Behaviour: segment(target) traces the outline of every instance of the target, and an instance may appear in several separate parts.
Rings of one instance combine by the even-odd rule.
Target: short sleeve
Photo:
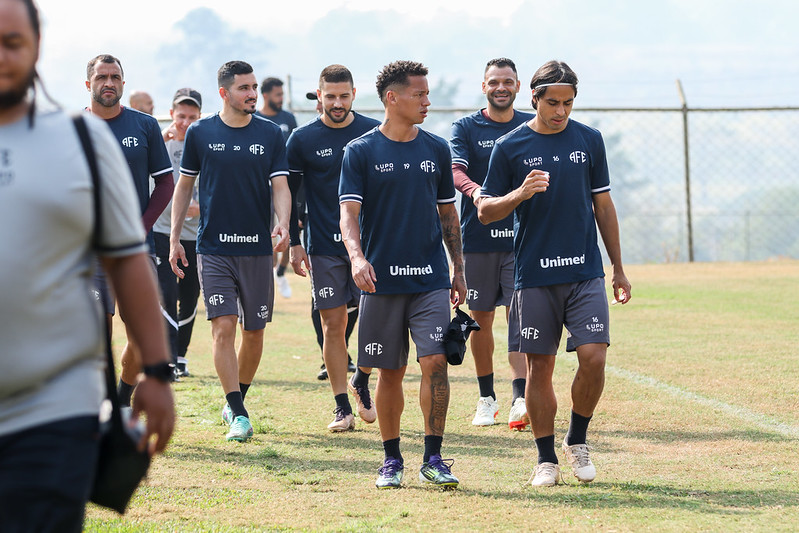
[[[467,143],[466,130],[460,121],[457,121],[452,124],[451,133],[451,138],[449,142],[450,150],[451,152],[452,164],[458,164],[462,165],[468,169],[469,163],[468,145]]]
[[[481,196],[502,196],[509,192],[512,188],[513,173],[502,143],[497,143],[492,150],[488,166],[487,174],[481,192]]]
[[[358,152],[357,147],[349,143],[345,148],[342,164],[339,186],[339,201],[344,202],[353,201],[359,203],[363,202],[365,176],[363,171]]]
[[[161,133],[158,123],[155,119],[147,120],[148,152],[148,172],[154,178],[172,172],[172,164]]]
[[[146,251],[148,247],[144,244],[145,234],[141,219],[141,214],[130,170],[118,143],[107,126],[93,117],[86,117],[86,123],[89,130],[97,160],[100,183],[101,227],[97,252],[102,256],[121,257]]]
[[[594,145],[590,156],[591,158],[591,193],[596,194],[610,191],[610,186],[609,171],[607,161],[606,151],[603,139],[601,133],[597,132]]]
[[[279,176],[288,176],[289,172],[286,150],[286,146],[280,130],[278,126],[275,131],[273,146],[272,165],[268,176],[270,180]]]
[[[295,131],[291,133],[286,144],[287,162],[289,171],[292,172],[302,173],[304,170],[304,166],[301,147],[301,141],[295,129]]]
[[[199,175],[201,168],[201,162],[198,147],[198,136],[197,121],[188,128],[185,136],[183,153],[180,164],[180,174],[194,178]]]
[[[442,204],[455,203],[456,199],[456,194],[453,177],[452,166],[452,160],[449,148],[446,142],[442,138],[439,161],[441,176],[437,193],[437,203]]]

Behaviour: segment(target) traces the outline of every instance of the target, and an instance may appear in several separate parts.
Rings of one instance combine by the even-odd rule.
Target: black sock
[[[538,451],[538,464],[548,462],[558,464],[558,459],[555,450],[554,439],[554,435],[550,435],[552,436],[542,437],[534,440]]]
[[[251,385],[252,384],[247,384],[239,383],[242,399],[242,403],[246,397],[247,392]]]
[[[368,387],[369,382],[370,374],[364,372],[358,367],[356,367],[356,371],[353,376],[352,381],[353,385],[363,387]]]
[[[526,378],[518,378],[512,380],[512,404],[515,403],[516,399],[525,397]]]
[[[130,407],[131,399],[135,386],[126,383],[120,379],[118,385],[118,395],[121,406],[126,407]]]
[[[568,445],[581,444],[586,444],[586,434],[589,423],[592,417],[584,417],[572,411],[571,416],[571,420],[568,432],[566,438],[566,442]]]
[[[278,265],[276,273],[277,277],[281,277],[284,276],[286,269],[286,267],[282,265]]]
[[[400,443],[400,439],[398,436],[397,438],[384,441],[383,442],[384,451],[386,459],[393,458],[401,462],[404,462],[399,447]]]
[[[244,406],[242,394],[240,391],[234,391],[227,394],[226,397],[228,404],[230,407],[233,414],[233,418],[239,416],[243,416],[249,418],[248,412]]]
[[[494,389],[494,374],[492,373],[487,375],[477,377],[481,397],[490,397],[496,400]]]
[[[443,440],[443,436],[425,435],[424,440],[424,445],[425,449],[424,453],[423,462],[427,463],[432,455],[441,455],[441,448]]]
[[[341,394],[335,395],[334,399],[338,408],[342,409],[345,415],[352,414],[352,410],[347,393],[343,393]]]

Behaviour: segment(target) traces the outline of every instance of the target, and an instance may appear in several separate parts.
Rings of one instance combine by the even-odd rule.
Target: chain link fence
[[[657,109],[575,109],[571,117],[603,132],[608,154],[613,198],[618,212],[625,264],[697,261],[755,261],[782,258],[799,258],[799,170],[793,162],[799,136],[799,108],[717,109],[663,108]],[[432,108],[423,128],[449,139],[451,122],[474,110]],[[316,116],[311,109],[294,109],[300,124]],[[383,109],[357,109],[364,114],[382,120]]]

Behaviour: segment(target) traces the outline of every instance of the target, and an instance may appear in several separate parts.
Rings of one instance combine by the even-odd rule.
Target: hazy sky
[[[128,92],[141,88],[154,92],[157,113],[166,113],[172,92],[181,85],[192,85],[212,94],[216,67],[164,80],[171,47],[182,41],[181,24],[195,8],[208,7],[219,17],[220,32],[205,28],[197,38],[213,46],[220,34],[230,29],[225,45],[233,50],[228,58],[252,61],[258,76],[292,74],[295,101],[315,86],[318,73],[324,65],[338,61],[352,67],[362,95],[369,93],[368,105],[374,105],[373,78],[381,66],[395,59],[418,59],[431,67],[431,85],[442,80],[457,86],[457,104],[470,106],[480,99],[479,81],[486,59],[504,55],[516,60],[524,88],[536,67],[551,58],[566,60],[577,72],[581,81],[577,105],[604,107],[639,106],[680,106],[674,80],[680,77],[692,106],[744,106],[799,105],[799,30],[799,3],[792,0],[749,2],[738,0],[550,0],[545,2],[516,0],[494,3],[483,0],[405,0],[384,5],[370,0],[241,1],[171,0],[97,3],[86,0],[38,0],[44,21],[41,72],[53,97],[69,108],[83,106],[89,98],[84,86],[86,61],[98,53],[111,53],[123,59]],[[205,96],[210,108],[219,103],[214,94]],[[236,49],[249,50],[247,57],[235,57]]]

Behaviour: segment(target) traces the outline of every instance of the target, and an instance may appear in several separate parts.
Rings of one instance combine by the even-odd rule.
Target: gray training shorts
[[[429,292],[391,295],[361,295],[360,303],[358,337],[358,366],[392,369],[398,369],[408,365],[409,345],[409,332],[415,344],[418,358],[431,355],[445,353],[443,337],[451,319],[450,310],[449,289],[438,289]]]
[[[245,330],[256,330],[263,329],[267,322],[271,322],[274,299],[274,282],[272,272],[273,259],[270,255],[254,256],[230,256],[197,254],[197,264],[200,283],[206,308],[206,316],[208,320],[224,315],[237,315]]]
[[[358,305],[360,291],[352,278],[350,261],[347,256],[309,255],[311,285],[314,307],[316,309],[332,309],[342,306],[353,307]]]
[[[511,301],[514,288],[514,252],[464,253],[465,276],[467,285],[467,303],[470,310],[483,311],[487,312],[494,311],[497,306],[509,306]]]
[[[509,313],[508,350],[534,354],[556,355],[564,325],[567,329],[567,351],[574,351],[581,345],[592,343],[601,343],[610,344],[608,303],[604,285],[604,278],[595,278],[587,281],[541,287],[519,289],[514,291]]]

